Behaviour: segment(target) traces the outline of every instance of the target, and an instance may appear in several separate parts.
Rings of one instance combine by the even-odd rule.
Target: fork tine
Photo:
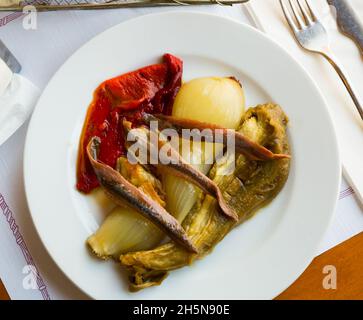
[[[295,23],[288,9],[283,0],[280,0],[280,4],[282,8],[284,15],[289,25],[295,34],[296,33],[300,30],[299,29],[298,27]]]
[[[302,4],[300,0],[297,0],[298,5],[304,18],[307,25],[310,26],[312,23],[313,22],[312,19],[309,14],[305,8]]]
[[[314,11],[311,6],[308,0],[305,0],[307,6],[310,12],[310,14],[312,18],[313,21],[317,21],[318,20],[314,12]]]
[[[289,0],[289,3],[296,20],[301,30],[302,29],[303,29],[305,25],[305,24],[300,15],[295,5],[296,4],[293,4],[292,0]]]

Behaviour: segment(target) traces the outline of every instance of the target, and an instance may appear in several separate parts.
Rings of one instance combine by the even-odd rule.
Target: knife
[[[2,59],[12,71],[14,73],[19,73],[21,70],[21,66],[17,59],[14,56],[8,49],[2,41],[0,39],[0,59]]]
[[[337,20],[338,26],[342,33],[346,35],[352,39],[356,44],[363,56],[363,24],[354,10],[350,4],[347,0],[327,0],[328,4],[333,6],[336,8],[337,16]]]
[[[1,58],[0,61],[0,98],[6,89],[9,85],[11,83],[13,74],[9,67],[6,64]]]
[[[13,0],[7,5],[2,4],[0,0],[0,11],[22,11],[25,5],[34,5],[37,11],[47,11],[70,10],[84,10],[105,9],[122,8],[145,7],[173,6],[190,5],[214,5],[218,4],[223,5],[231,5],[244,3],[250,0],[41,0],[26,0],[22,1],[18,0]]]
[[[21,65],[20,64],[14,56],[8,49],[0,39],[0,96],[2,95],[11,82],[14,73],[19,73],[21,69]]]

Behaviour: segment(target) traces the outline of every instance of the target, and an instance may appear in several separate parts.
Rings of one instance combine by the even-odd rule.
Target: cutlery
[[[305,6],[302,0],[280,0],[281,7],[288,23],[297,41],[302,47],[308,51],[322,55],[334,68],[343,82],[351,97],[362,120],[363,120],[363,109],[358,96],[352,86],[339,63],[337,61],[330,49],[328,33],[324,26],[319,20],[308,0],[304,0]],[[289,1],[289,9],[285,1]]]
[[[11,82],[13,75],[13,73],[17,73],[21,71],[21,66],[20,64],[14,56],[8,49],[2,41],[0,39],[0,96],[2,95]]]
[[[350,4],[347,0],[327,0],[328,4],[334,6],[336,10],[337,16],[337,20],[338,26],[342,33],[346,35],[352,39],[356,44],[362,55],[363,55],[363,25],[361,21],[356,13]]]
[[[9,67],[6,64],[1,58],[0,61],[0,98],[4,92],[11,82],[13,74]]]
[[[169,6],[192,5],[211,5],[215,4],[226,5],[240,4],[250,1],[248,0],[183,0],[28,0],[21,2],[16,2],[13,4],[6,6],[0,4],[0,11],[19,11],[23,10],[24,5],[30,4],[35,6],[38,11],[72,10],[75,9],[83,10],[92,9],[105,9],[120,8],[143,7]]]

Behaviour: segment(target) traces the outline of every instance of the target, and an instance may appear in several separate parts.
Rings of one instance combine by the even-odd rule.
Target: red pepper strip
[[[99,137],[102,141],[99,152],[99,160],[112,167],[115,167],[117,159],[125,153],[123,128],[120,124],[120,119],[125,118],[135,124],[141,122],[141,112],[170,114],[172,105],[175,97],[181,86],[182,72],[182,61],[176,57],[166,53],[163,58],[163,63],[152,65],[120,76],[103,82],[95,91],[93,100],[88,109],[80,140],[77,167],[77,190],[88,193],[100,185],[86,153],[87,146],[91,138],[95,136]]]

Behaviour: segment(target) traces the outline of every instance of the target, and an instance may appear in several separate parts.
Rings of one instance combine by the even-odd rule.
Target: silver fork
[[[330,49],[328,33],[324,26],[318,19],[313,9],[307,0],[304,0],[306,7],[302,2],[302,0],[288,0],[292,15],[286,3],[287,0],[280,0],[283,11],[289,25],[293,32],[298,43],[305,49],[311,52],[317,53],[325,57],[334,68],[343,82],[349,93],[363,121],[363,109],[358,97],[348,79]]]

